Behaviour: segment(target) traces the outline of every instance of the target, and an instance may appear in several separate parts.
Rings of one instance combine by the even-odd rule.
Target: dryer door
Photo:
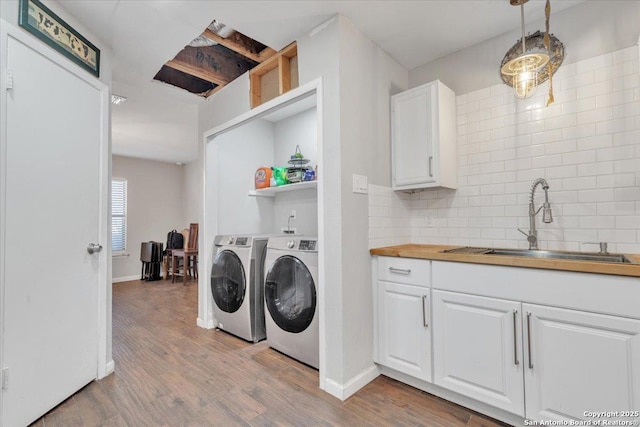
[[[274,322],[282,329],[288,332],[297,333],[304,331],[312,322],[316,307],[316,288],[311,274],[305,265],[298,258],[287,255],[279,258],[273,263],[267,274],[265,282],[265,304]]]
[[[235,313],[241,306],[245,297],[246,289],[246,275],[241,260],[234,252],[227,250],[219,252],[213,262],[211,277],[211,289],[213,298],[217,306],[226,313]]]

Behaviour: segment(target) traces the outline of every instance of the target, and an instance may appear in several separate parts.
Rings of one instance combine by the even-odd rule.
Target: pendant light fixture
[[[551,77],[562,63],[564,56],[564,46],[557,38],[548,32],[548,22],[550,11],[549,0],[545,9],[547,16],[547,31],[543,33],[537,31],[529,36],[525,36],[524,4],[530,0],[510,0],[510,4],[521,8],[521,17],[522,37],[507,53],[502,61],[500,70],[502,80],[508,85],[514,88],[516,97],[522,99],[528,98],[535,93],[537,86]],[[550,100],[552,103],[552,94],[550,90]]]

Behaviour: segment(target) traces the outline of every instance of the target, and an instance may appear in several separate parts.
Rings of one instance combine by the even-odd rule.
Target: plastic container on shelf
[[[267,188],[271,186],[272,171],[270,167],[261,167],[256,170],[254,181],[255,181],[255,189]]]

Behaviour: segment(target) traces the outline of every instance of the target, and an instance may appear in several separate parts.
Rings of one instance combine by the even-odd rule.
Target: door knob
[[[98,253],[96,252],[101,252],[103,248],[102,245],[99,244],[89,243],[87,247],[87,250],[89,254]]]

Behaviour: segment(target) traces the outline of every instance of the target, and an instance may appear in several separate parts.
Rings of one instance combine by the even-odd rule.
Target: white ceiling
[[[176,0],[172,1],[134,0],[59,0],[63,7],[87,26],[112,49],[114,92],[129,97],[129,102],[113,108],[113,149],[116,154],[187,163],[197,157],[197,105],[205,101],[194,95],[152,81],[153,77],[163,64],[203,31],[210,22],[215,19],[275,49],[280,49],[337,13],[344,15],[362,32],[406,68],[410,69],[517,28],[520,22],[520,8],[510,6],[508,0],[338,1],[317,0],[239,1]],[[526,20],[530,22],[544,17],[544,0],[531,0],[525,6]],[[553,0],[552,7],[553,13],[573,6],[585,0]],[[193,109],[181,107],[191,105]]]

